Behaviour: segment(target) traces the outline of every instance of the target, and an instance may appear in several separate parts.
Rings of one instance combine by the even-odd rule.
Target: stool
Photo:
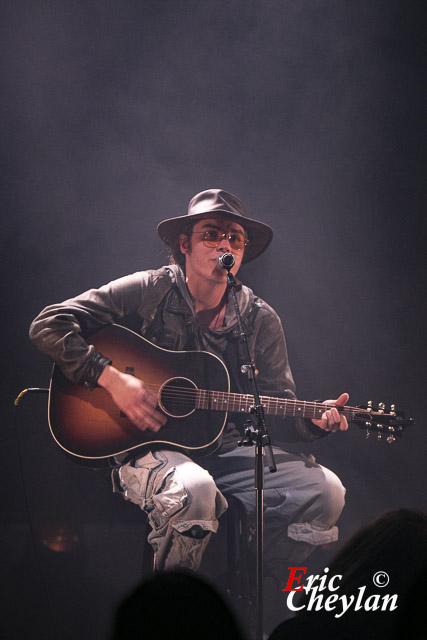
[[[249,552],[249,545],[250,539],[253,534],[250,530],[247,520],[247,514],[241,502],[233,496],[227,498],[229,507],[226,513],[222,517],[226,518],[227,541],[226,545],[227,563],[227,582],[226,589],[230,596],[237,602],[241,602],[250,603],[251,597],[250,579],[253,568],[254,570],[253,561]]]

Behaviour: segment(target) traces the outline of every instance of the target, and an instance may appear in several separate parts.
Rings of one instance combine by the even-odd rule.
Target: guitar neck
[[[227,411],[233,413],[249,413],[254,404],[254,397],[249,394],[243,394],[203,390],[199,389],[196,393],[196,409]],[[261,396],[261,404],[263,405],[265,414],[286,417],[298,417],[312,419],[320,419],[325,410],[325,404],[318,402],[314,402],[265,396]],[[367,413],[365,409],[347,406],[337,406],[338,411],[344,415],[350,421],[354,418],[356,414]]]

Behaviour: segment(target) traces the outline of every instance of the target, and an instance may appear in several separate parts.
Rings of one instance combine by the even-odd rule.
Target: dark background
[[[1,121],[3,303],[2,414],[2,554],[7,638],[24,638],[30,630],[42,638],[107,638],[111,615],[117,603],[141,576],[144,529],[140,511],[113,495],[103,474],[77,466],[63,457],[47,430],[47,397],[26,395],[19,406],[17,433],[13,428],[13,399],[23,387],[48,385],[51,366],[27,341],[28,325],[41,308],[130,272],[165,264],[168,254],[154,231],[159,220],[186,212],[188,201],[196,192],[213,187],[225,188],[243,199],[248,215],[271,224],[276,234],[269,252],[241,271],[241,278],[276,309],[283,320],[299,398],[332,398],[348,390],[351,403],[393,402],[418,422],[394,445],[365,440],[357,426],[310,447],[319,461],[338,473],[347,488],[347,505],[339,524],[343,536],[333,552],[363,523],[387,509],[402,506],[426,509],[425,356],[426,271],[425,267],[426,141],[426,22],[422,2],[367,0],[225,0],[26,2],[1,3],[3,77]],[[49,551],[49,540],[61,530],[76,545],[66,553]]]

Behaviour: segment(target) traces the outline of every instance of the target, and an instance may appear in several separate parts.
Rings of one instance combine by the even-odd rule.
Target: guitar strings
[[[253,396],[249,394],[242,394],[212,390],[201,390],[196,388],[192,388],[176,386],[170,386],[163,389],[161,396],[167,399],[174,400],[175,404],[185,405],[192,401],[193,405],[198,397],[213,400],[217,399],[221,403],[225,403],[229,406],[235,407],[237,404],[240,407],[248,402],[254,402]],[[326,406],[322,404],[314,401],[306,401],[295,399],[275,398],[268,396],[261,396],[262,403],[272,406],[276,405],[276,408],[280,408],[285,409],[294,405],[295,407],[302,406],[306,409],[316,410]],[[337,407],[343,414],[364,413],[371,415],[370,410],[346,405],[342,406],[334,405],[328,405]],[[153,383],[146,383],[146,386],[150,388],[159,395],[160,387]]]
[[[199,395],[226,397],[230,399],[230,402],[239,402],[239,398],[251,399],[253,402],[253,396],[249,394],[243,394],[213,390],[200,390],[202,389],[174,386],[165,387],[161,394],[162,396],[175,397],[179,398],[186,395],[192,397]],[[322,403],[311,401],[307,401],[296,399],[276,398],[268,396],[260,396],[267,402],[281,404],[294,404],[314,407],[325,407]],[[335,405],[328,406],[336,406],[342,409],[351,410],[370,413],[367,409],[356,407],[352,407],[348,405],[341,406]],[[156,393],[160,393],[160,387],[154,384],[146,383],[146,386],[152,388]]]

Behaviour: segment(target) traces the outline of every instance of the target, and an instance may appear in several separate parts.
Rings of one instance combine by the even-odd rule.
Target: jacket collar
[[[173,313],[188,315],[195,317],[195,312],[194,305],[185,280],[185,275],[181,268],[177,265],[173,264],[168,266],[172,281],[178,289],[179,295],[170,295],[166,303],[166,310]],[[244,317],[249,310],[253,297],[252,291],[247,287],[237,280],[237,288],[236,286],[237,299],[242,317]],[[225,316],[225,326],[216,330],[222,332],[230,331],[237,323],[233,302],[230,295],[227,304]]]

